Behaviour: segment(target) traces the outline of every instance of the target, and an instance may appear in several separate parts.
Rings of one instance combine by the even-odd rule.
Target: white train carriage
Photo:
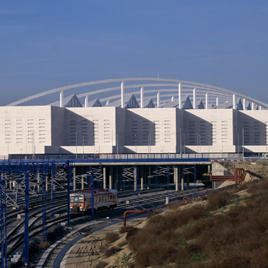
[[[70,210],[71,214],[83,214],[91,212],[91,207],[92,203],[91,196],[92,198],[91,190],[88,190],[84,191],[80,191],[76,193],[72,193],[70,196]],[[94,210],[109,209],[113,208],[117,206],[117,190],[111,189],[97,189],[99,190],[94,190]]]

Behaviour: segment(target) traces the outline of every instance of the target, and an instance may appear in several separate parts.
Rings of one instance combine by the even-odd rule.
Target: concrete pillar
[[[84,176],[82,176],[81,179],[81,190],[84,190]]]
[[[73,191],[76,191],[76,169],[74,166],[73,171]]]
[[[46,184],[46,192],[48,192],[48,177],[47,175],[45,180]]]
[[[103,189],[106,189],[106,167],[103,167]]]
[[[160,92],[158,92],[157,95],[157,108],[161,107],[160,106]]]
[[[143,105],[143,99],[144,95],[143,94],[143,89],[145,88],[141,87],[140,92],[140,108],[144,108]]]
[[[121,108],[124,108],[124,81],[122,81],[121,84]]]
[[[196,109],[196,90],[194,87],[193,92],[193,109]]]
[[[174,166],[174,177],[175,191],[178,191],[178,167],[176,166]]]
[[[220,105],[219,104],[219,97],[216,97],[216,106]]]
[[[233,94],[233,108],[235,111],[236,107],[236,96],[237,95]]]
[[[205,109],[208,109],[208,93],[206,93],[205,98]]]
[[[85,105],[83,106],[88,107],[88,96],[86,96],[85,99]]]
[[[251,109],[254,110],[255,110],[255,104],[256,103],[252,102]]]
[[[137,168],[138,167],[134,166],[134,191],[137,191],[137,183],[138,179]]]
[[[60,107],[63,107],[63,101],[64,95],[63,91],[64,90],[60,91]]]
[[[181,83],[179,83],[178,86],[178,97],[179,109],[182,109],[182,94]]]
[[[109,169],[109,189],[112,189],[112,177],[113,169],[112,165]]]
[[[39,194],[40,190],[40,176],[39,169],[37,169],[37,191]]]
[[[183,175],[182,168],[180,165],[179,170],[179,175],[181,183],[181,189],[183,192],[184,188],[184,180]]]
[[[141,184],[140,189],[143,190],[144,190],[144,169],[145,168],[141,167]]]

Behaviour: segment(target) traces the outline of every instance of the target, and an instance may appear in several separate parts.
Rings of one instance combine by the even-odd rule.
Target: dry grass
[[[173,209],[165,215],[157,215],[150,218],[144,228],[139,230],[135,230],[136,234],[132,235],[128,242],[129,248],[135,252],[135,267],[212,267],[220,267],[224,268],[241,267],[267,267],[268,259],[268,212],[267,208],[268,200],[268,179],[264,179],[257,182],[247,183],[237,189],[243,190],[247,189],[250,194],[243,198],[243,203],[238,195],[237,190],[225,191],[218,191],[209,195],[207,206],[195,205],[189,209],[177,210]],[[228,206],[228,211],[223,214],[219,212],[223,206]],[[124,232],[132,232],[132,229]],[[218,212],[215,213],[216,208]]]

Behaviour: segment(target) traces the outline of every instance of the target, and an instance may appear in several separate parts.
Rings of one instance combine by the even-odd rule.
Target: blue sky
[[[268,1],[250,0],[203,0],[74,0],[43,1],[33,0],[2,0],[0,6],[0,105],[4,105],[27,96],[66,85],[108,78],[135,77],[155,77],[180,79],[214,85],[245,94],[268,103]]]

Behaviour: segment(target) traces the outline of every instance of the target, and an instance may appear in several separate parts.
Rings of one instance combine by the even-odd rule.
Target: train
[[[90,213],[91,211],[92,202],[91,200],[92,194],[91,190],[84,190],[74,193],[70,194],[70,213],[73,214],[83,214]],[[110,209],[117,207],[118,197],[117,190],[111,189],[98,189],[94,190],[94,210],[97,211],[97,210]]]

